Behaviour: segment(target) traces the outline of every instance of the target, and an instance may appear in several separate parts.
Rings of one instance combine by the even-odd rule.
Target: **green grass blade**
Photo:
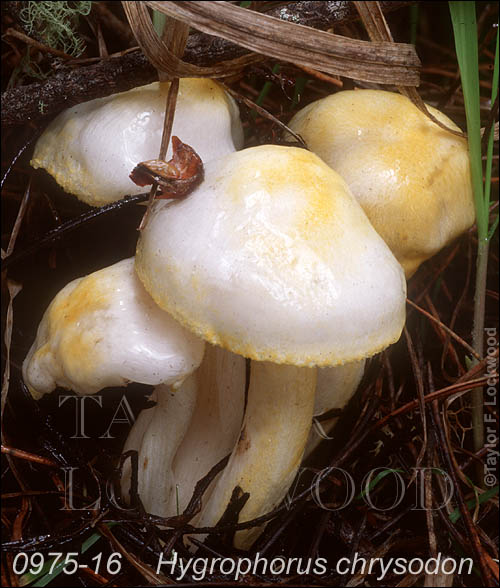
[[[161,37],[165,26],[166,20],[166,15],[163,13],[156,10],[153,10],[152,18],[153,24],[153,26],[158,36]]]
[[[266,81],[263,86],[260,93],[256,100],[256,104],[259,106],[262,106],[264,100],[268,94],[273,85],[271,81]],[[275,64],[272,69],[272,73],[275,74],[279,73],[280,69],[280,65],[279,64]]]
[[[290,106],[290,110],[293,110],[299,103],[303,92],[309,79],[306,77],[298,76],[295,81],[294,93],[292,101]]]
[[[499,486],[498,485],[486,491],[479,496],[477,500],[475,498],[467,501],[466,505],[469,511],[476,507],[476,503],[482,504],[498,494],[499,490]],[[452,523],[456,523],[460,519],[462,515],[458,508],[449,514],[449,517]]]
[[[397,469],[388,468],[388,469],[382,471],[374,477],[374,478],[366,488],[356,496],[358,500],[362,498],[370,491],[375,488],[378,483],[388,475],[394,473],[403,473],[403,470]]]
[[[262,106],[265,99],[274,84],[270,81],[266,81],[263,86],[255,102],[258,106]],[[275,64],[272,69],[272,73],[275,74],[279,73],[280,69],[280,64]],[[256,118],[257,114],[254,109],[251,113],[252,118]]]
[[[481,151],[479,74],[478,61],[478,46],[475,2],[453,1],[449,3],[455,39],[457,57],[460,70],[466,115],[472,181],[476,212],[479,240],[486,240],[488,235],[488,203],[484,200]]]
[[[419,8],[418,3],[414,5],[410,6],[410,44],[416,45],[417,36],[419,20]]]
[[[489,207],[491,188],[492,163],[493,157],[494,133],[494,129],[492,126],[488,141],[486,157],[485,178],[485,205]],[[496,45],[494,65],[492,85],[491,103],[492,107],[498,95],[499,69],[499,33],[497,29]],[[490,239],[492,235],[489,234]]]

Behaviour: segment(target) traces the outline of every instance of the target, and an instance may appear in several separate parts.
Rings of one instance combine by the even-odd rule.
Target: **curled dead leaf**
[[[167,199],[172,198],[181,198],[186,196],[190,193],[202,182],[204,175],[203,164],[201,159],[193,148],[182,142],[178,137],[172,136],[173,157],[168,162],[158,159],[139,163],[130,174],[130,178],[136,185],[143,186],[154,184],[158,184],[157,198]]]

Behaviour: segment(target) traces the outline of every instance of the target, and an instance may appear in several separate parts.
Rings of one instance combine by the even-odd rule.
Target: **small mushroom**
[[[438,126],[423,113],[406,97],[400,94],[376,90],[340,91],[310,104],[297,113],[290,122],[290,128],[301,135],[310,149],[342,176],[364,210],[373,226],[386,242],[405,270],[406,276],[410,277],[423,261],[431,257],[472,225],[475,218],[467,142]],[[440,121],[454,130],[460,130],[449,118],[429,105],[428,110]]]
[[[70,389],[81,395],[93,394],[106,387],[123,386],[132,381],[147,384],[179,385],[202,362],[204,343],[157,306],[143,287],[134,270],[134,259],[130,258],[71,282],[58,293],[46,311],[39,326],[36,338],[23,364],[23,377],[35,400],[59,387]]]
[[[133,183],[128,176],[138,163],[157,158],[160,148],[169,82],[155,83],[103,98],[99,98],[70,108],[58,115],[48,126],[37,141],[31,163],[34,168],[45,168],[65,190],[93,206],[101,206],[120,199],[127,195],[140,194],[145,190]],[[204,162],[227,154],[241,147],[243,140],[243,132],[236,103],[215,81],[201,79],[181,79],[172,132],[194,148]],[[169,148],[167,159],[172,155]]]
[[[236,488],[250,495],[239,514],[239,521],[246,521],[272,510],[284,497],[300,463],[311,426],[315,398],[316,366],[337,366],[373,355],[398,339],[404,324],[406,285],[401,267],[369,222],[342,178],[313,154],[301,149],[275,146],[261,146],[234,153],[205,165],[205,181],[184,200],[155,202],[147,227],[142,232],[137,246],[136,269],[141,280],[158,305],[204,340],[252,359],[247,405],[240,437],[201,514],[199,525],[215,525],[224,513]],[[260,528],[236,533],[236,546],[247,549],[259,534]]]

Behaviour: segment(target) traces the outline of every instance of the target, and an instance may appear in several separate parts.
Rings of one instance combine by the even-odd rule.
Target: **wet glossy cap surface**
[[[129,175],[138,163],[157,158],[159,154],[167,95],[170,84],[156,82],[133,90],[94,100],[75,106],[63,112],[50,123],[37,142],[31,163],[33,167],[46,169],[66,191],[94,206],[100,206],[120,199],[127,195],[139,194],[148,191],[131,182]],[[237,107],[233,99],[225,93],[217,83],[208,79],[181,79],[172,133],[195,149],[205,163],[240,148],[243,140],[243,132]],[[171,158],[171,145],[165,159]]]
[[[253,359],[300,365],[336,365],[374,354],[399,338],[405,317],[405,281],[402,269],[386,245],[373,228],[343,180],[315,155],[302,149],[274,146],[261,146],[234,153],[205,167],[205,181],[183,201],[157,202],[137,245],[136,269],[146,288],[160,306],[203,339]]]
[[[375,228],[384,239],[404,268],[408,277],[412,275],[421,263],[436,253],[474,223],[475,215],[470,175],[467,141],[437,126],[406,97],[396,93],[374,90],[341,91],[306,106],[291,121],[289,126],[303,137],[310,149],[319,156],[344,178]],[[447,116],[429,106],[430,113],[453,130],[460,130]]]
[[[23,379],[36,399],[58,386],[73,390],[80,394],[92,394],[107,386],[122,386],[131,381],[154,385],[162,383],[173,384],[184,378],[197,368],[203,357],[204,343],[184,328],[158,307],[144,289],[134,270],[134,259],[130,258],[71,282],[58,293],[46,311],[39,326],[37,336],[23,364]]]

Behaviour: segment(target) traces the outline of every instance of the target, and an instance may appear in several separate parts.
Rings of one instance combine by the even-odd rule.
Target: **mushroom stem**
[[[230,502],[234,488],[239,486],[242,492],[250,495],[239,515],[239,522],[247,521],[269,512],[281,502],[289,488],[300,464],[311,425],[314,405],[316,382],[316,369],[254,361],[251,365],[251,373],[246,412],[240,436],[227,465],[220,477],[200,517],[199,526],[213,526],[220,520]],[[247,550],[263,530],[263,526],[237,532],[235,536],[235,547]]]
[[[146,510],[158,516],[169,517],[183,512],[192,496],[196,484],[212,467],[232,450],[238,438],[244,411],[245,359],[219,347],[208,346],[203,361],[198,370],[187,379],[181,387],[176,390],[161,385],[155,389],[152,399],[158,401],[156,406],[141,412],[130,432],[123,452],[133,449],[139,452],[138,490]],[[122,494],[127,501],[131,476],[131,461],[126,461],[122,476]],[[205,494],[207,498],[210,487]]]
[[[125,444],[124,451],[138,450],[138,492],[146,510],[154,515],[167,517],[175,515],[177,509],[171,512],[168,505],[175,504],[175,487],[173,483],[172,464],[175,454],[188,428],[195,407],[197,387],[194,376],[189,376],[180,387],[161,385],[156,387],[152,397],[157,403],[155,407],[145,410],[139,416]],[[131,468],[130,461],[126,461],[122,477],[122,494],[126,497],[130,488]]]
[[[356,391],[363,376],[366,361],[364,360],[349,363],[339,366],[324,368],[318,368],[314,413],[315,418],[333,409],[343,409],[348,403]],[[333,429],[339,417],[334,417],[320,422],[314,419],[304,453],[304,460],[309,456],[323,439],[329,439],[328,433]]]
[[[198,394],[196,406],[187,432],[176,454],[172,465],[173,483],[177,488],[179,512],[183,512],[192,496],[196,483],[209,472],[211,468],[215,465],[232,450],[238,438],[244,413],[245,367],[245,359],[220,347],[207,345],[203,362],[194,375],[198,385]],[[204,494],[206,500],[215,484],[215,480]],[[175,506],[171,502],[170,511]]]

